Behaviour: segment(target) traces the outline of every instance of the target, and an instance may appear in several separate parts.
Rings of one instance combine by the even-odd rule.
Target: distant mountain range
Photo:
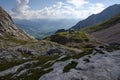
[[[43,38],[47,36],[51,35],[56,31],[59,29],[63,29],[61,28],[67,29],[71,27],[69,26],[72,26],[76,24],[79,20],[69,19],[54,20],[40,19],[38,20],[14,20],[15,24],[20,28],[24,30],[28,33],[36,38],[42,39]]]
[[[114,5],[113,5],[107,8],[100,13],[98,14],[94,14],[90,16],[84,20],[83,20],[79,22],[74,26],[69,29],[79,29],[85,27],[94,26],[92,25],[100,24],[100,23],[105,21],[116,15],[120,13],[120,4],[116,4]]]

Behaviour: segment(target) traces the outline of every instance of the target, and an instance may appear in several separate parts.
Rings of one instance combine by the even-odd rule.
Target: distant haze
[[[28,33],[37,38],[43,38],[47,36],[52,35],[56,30],[61,29],[67,29],[76,24],[79,20],[75,19],[67,19],[53,20],[43,19],[39,19],[37,20],[14,20],[14,21],[16,25],[24,30]]]

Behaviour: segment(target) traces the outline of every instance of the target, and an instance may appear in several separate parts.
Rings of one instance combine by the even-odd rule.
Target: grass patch
[[[93,50],[94,49],[89,48],[88,49],[84,49],[83,52],[82,52],[78,54],[68,55],[65,57],[59,60],[56,61],[65,61],[71,59],[78,59],[86,55],[92,54]]]
[[[35,60],[39,60],[40,64],[43,64],[49,61],[55,60],[60,57],[59,56],[59,55],[53,55],[49,56],[44,56],[36,57]]]
[[[85,32],[75,31],[75,32],[71,34],[68,32],[63,32],[57,33],[49,37],[45,38],[45,40],[49,40],[53,42],[56,42],[60,44],[66,44],[70,42],[77,42],[75,43],[88,42],[89,41],[89,37],[88,36]]]
[[[113,46],[109,45],[111,46],[106,46],[105,49],[109,52],[111,52],[115,50],[120,50],[120,46]]]
[[[0,71],[2,71],[15,66],[19,65],[28,61],[31,61],[29,60],[21,60],[19,61],[13,61],[9,62],[5,61],[1,63],[0,64]]]
[[[72,61],[72,62],[65,66],[63,70],[64,73],[67,72],[71,71],[69,70],[76,67],[78,63],[74,61]]]
[[[120,22],[120,14],[119,14],[115,16],[110,19],[99,24],[94,26],[92,26],[88,28],[81,29],[81,30],[89,32],[94,32],[104,29],[108,28]]]
[[[27,73],[20,76],[15,79],[17,80],[21,80],[19,79],[28,80],[37,80],[43,75],[52,71],[53,69],[52,68],[47,70],[39,69],[31,69],[27,72],[29,72],[29,74]]]

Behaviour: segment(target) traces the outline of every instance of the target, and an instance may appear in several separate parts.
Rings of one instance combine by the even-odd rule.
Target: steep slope
[[[97,38],[99,40],[105,43],[120,43],[120,14],[118,15],[113,17],[107,21],[98,25],[91,27],[85,29],[85,31]]]
[[[114,5],[109,7],[104,10],[100,13],[98,14],[94,14],[90,16],[86,19],[79,22],[74,26],[70,29],[80,29],[80,28],[92,26],[98,24],[107,20],[116,15],[120,13],[120,4],[116,4]]]
[[[9,37],[23,40],[35,40],[35,39],[26,33],[22,30],[18,28],[15,26],[13,21],[12,20],[11,16],[4,10],[0,7],[0,37],[6,38],[10,38]]]

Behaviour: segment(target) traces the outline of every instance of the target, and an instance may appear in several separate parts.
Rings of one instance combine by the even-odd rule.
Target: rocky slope
[[[114,5],[113,5],[107,8],[100,13],[98,14],[94,14],[90,16],[86,19],[79,22],[74,26],[70,29],[79,29],[85,27],[89,27],[95,25],[96,25],[107,20],[116,15],[120,13],[120,4],[116,4]]]
[[[0,63],[0,79],[3,80],[22,80],[20,79],[27,80],[62,80],[60,79],[65,80],[119,80],[120,78],[120,61],[119,63],[120,57],[120,51],[115,51],[113,50],[120,49],[120,44],[118,48],[118,46],[115,47],[115,46],[111,48],[109,46],[97,47],[94,49],[90,51],[79,54],[68,55],[64,54],[65,55],[59,55],[45,56],[35,57],[31,59],[27,59],[16,61]],[[111,50],[112,51],[109,51],[109,47]]]
[[[98,53],[94,55],[94,51],[91,55],[87,56],[85,56],[79,59],[71,59],[63,62],[59,62],[53,65],[51,68],[53,68],[53,71],[49,72],[51,73],[46,74],[39,78],[39,80],[119,80],[120,78],[120,61],[119,63],[120,57],[120,51],[116,51],[109,53],[105,51],[104,50],[104,54]],[[75,68],[71,68],[68,72],[64,72],[65,66],[71,65],[68,64],[74,65],[75,63],[78,64],[73,67]],[[58,65],[63,65],[61,66]]]
[[[120,14],[118,15],[117,15],[113,17],[107,21],[98,25],[88,28],[86,28],[86,31],[90,34],[97,38],[99,40],[105,43],[120,43],[120,26],[119,28],[120,24]]]
[[[36,40],[31,36],[27,34],[27,33],[20,29],[15,26],[13,21],[12,20],[11,16],[4,10],[0,7],[0,37],[8,38],[10,36],[17,39],[26,40]]]
[[[53,69],[47,70],[48,66],[49,68],[53,63],[54,65],[54,60],[56,61],[60,61],[59,60],[62,55],[76,55],[81,53],[82,52],[81,50],[67,47],[64,46],[53,42],[47,41],[41,40],[43,41],[38,41],[33,38],[23,31],[15,26],[13,22],[11,17],[1,8],[0,9],[0,45],[0,80],[8,80],[25,79],[29,77],[30,76],[23,76],[24,74],[29,73],[29,71],[33,73],[31,74],[30,72],[30,74],[34,77],[30,79],[32,80],[36,80],[41,76],[46,73],[47,73]],[[21,76],[16,75],[19,71],[21,72],[20,74]],[[49,62],[52,61],[53,61],[53,62]],[[4,72],[5,70],[5,74]],[[12,69],[9,69],[10,68]],[[27,70],[24,70],[25,69]]]

